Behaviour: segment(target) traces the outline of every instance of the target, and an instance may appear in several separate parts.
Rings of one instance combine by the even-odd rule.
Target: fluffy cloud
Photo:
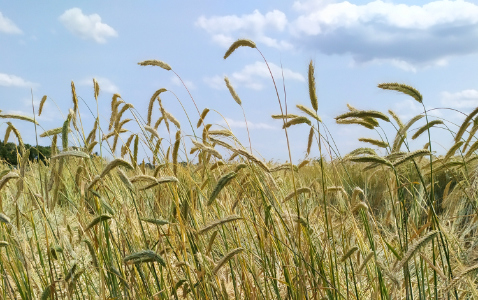
[[[255,63],[247,65],[241,70],[233,73],[229,76],[228,76],[231,82],[234,87],[243,86],[250,89],[259,90],[263,89],[265,81],[270,80],[270,74],[269,70],[264,62],[256,61]],[[287,68],[282,68],[272,63],[268,63],[273,75],[276,79],[281,78],[283,72],[284,79],[287,80],[305,81],[304,76]],[[212,77],[208,77],[204,78],[205,83],[211,87],[217,89],[222,89],[226,87],[224,80],[224,77],[216,76]]]
[[[464,90],[459,92],[454,93],[446,92],[442,92],[441,97],[442,95],[442,101],[441,99],[442,104],[448,107],[451,107],[459,109],[468,108],[474,108],[478,107],[478,90],[473,89]]]
[[[97,81],[100,88],[100,95],[102,91],[105,92],[113,94],[115,93],[119,93],[119,89],[112,81],[107,78],[103,77],[94,77]],[[87,86],[91,86],[93,89],[93,77],[89,78],[86,78],[80,81],[79,80],[79,85]]]
[[[362,63],[376,60],[381,61],[388,60],[396,65],[413,71],[414,66],[444,65],[450,57],[454,56],[478,53],[478,6],[470,2],[441,0],[427,3],[421,6],[389,3],[378,0],[362,5],[358,5],[346,2],[324,4],[322,0],[303,3],[297,2],[294,6],[301,15],[291,24],[291,31],[297,40],[309,47],[317,49],[326,54],[350,54],[356,63]]]
[[[307,1],[296,1],[292,6],[297,15],[296,20],[289,20],[283,12],[276,10],[263,14],[256,10],[252,13],[240,16],[232,15],[207,17],[201,16],[195,24],[209,33],[214,42],[226,48],[235,40],[241,37],[250,37],[256,42],[281,49],[304,48],[330,55],[351,55],[355,64],[376,63],[380,64],[387,63],[404,70],[415,72],[420,68],[446,65],[449,59],[453,57],[478,53],[478,5],[464,0],[438,0],[419,5],[396,4],[388,1],[376,0],[363,4],[354,4],[347,1],[338,2],[331,0],[311,0]]]
[[[9,34],[21,34],[22,32],[11,20],[7,18],[0,12],[0,32],[3,32]]]
[[[250,14],[239,16],[234,15],[222,16],[215,16],[208,18],[202,16],[194,23],[199,27],[205,30],[212,36],[212,40],[223,47],[229,47],[237,38],[246,37],[250,37],[255,41],[266,45],[272,47],[283,49],[290,49],[293,45],[283,40],[279,40],[270,36],[266,35],[266,31],[272,31],[278,33],[283,32],[286,28],[288,23],[286,15],[282,12],[278,10],[274,10],[263,15],[257,10]]]
[[[97,14],[86,15],[82,13],[82,10],[78,8],[73,8],[65,11],[59,18],[60,22],[71,32],[76,35],[84,39],[92,39],[98,43],[106,43],[106,39],[110,37],[114,37],[118,36],[117,32],[113,28],[106,24],[101,22],[101,17]]]
[[[13,75],[8,74],[0,73],[0,86],[13,87],[28,87],[26,88],[34,87],[38,86],[38,84],[27,81],[20,77]]]

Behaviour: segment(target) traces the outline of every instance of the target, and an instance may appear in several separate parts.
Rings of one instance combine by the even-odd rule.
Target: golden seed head
[[[145,66],[158,66],[168,71],[172,69],[168,64],[162,61],[156,60],[144,60],[146,61],[139,62],[138,65]]]
[[[252,41],[247,39],[239,39],[233,43],[226,52],[224,56],[224,59],[227,59],[236,49],[240,47],[245,46],[253,48],[256,48],[256,44]]]

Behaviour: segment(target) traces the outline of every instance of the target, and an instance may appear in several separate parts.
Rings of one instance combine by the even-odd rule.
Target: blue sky
[[[249,126],[253,149],[267,159],[286,161],[288,157],[284,133],[280,122],[269,117],[280,112],[271,79],[258,52],[248,48],[240,48],[224,61],[223,56],[229,45],[238,38],[248,38],[254,40],[267,59],[279,84],[280,97],[284,100],[281,72],[282,66],[289,113],[298,113],[295,104],[310,105],[306,78],[308,64],[311,59],[315,62],[320,115],[330,130],[342,154],[366,144],[356,141],[360,137],[380,138],[378,133],[355,125],[336,125],[333,117],[347,111],[347,102],[360,109],[393,110],[405,121],[421,112],[421,107],[409,97],[378,89],[377,84],[384,82],[400,82],[414,86],[422,92],[427,108],[445,107],[457,109],[466,113],[478,106],[478,1],[422,1],[418,6],[416,1],[341,1],[323,0],[301,1],[205,1],[51,1],[28,6],[22,1],[1,1],[0,9],[0,111],[31,116],[31,89],[36,107],[44,94],[49,97],[39,121],[45,130],[60,126],[72,105],[70,82],[75,81],[77,93],[96,114],[96,105],[93,97],[92,78],[96,78],[100,84],[99,111],[105,126],[109,117],[111,96],[117,92],[145,117],[150,97],[159,88],[166,88],[178,95],[194,125],[198,117],[192,101],[173,73],[159,68],[137,66],[138,61],[157,59],[167,62],[186,82],[200,110],[206,107],[221,113],[210,112],[205,122],[226,126],[223,116],[243,145],[248,145],[247,134],[241,109],[231,97],[223,81],[224,76],[228,76],[242,100]],[[309,130],[303,125],[289,131],[293,161],[304,158]],[[181,123],[184,134],[192,134],[186,116],[172,92],[162,95],[164,105]],[[436,151],[450,146],[452,138],[446,130],[437,128],[432,131]],[[446,119],[451,129],[463,119],[463,115],[450,110],[434,110],[435,117]],[[35,137],[32,124],[13,120],[26,142],[35,144]],[[80,99],[81,115],[86,132],[93,126],[94,117]],[[383,123],[386,134],[393,140],[393,127]],[[411,144],[420,149],[426,141],[422,139]],[[159,135],[170,138],[165,128],[160,128]],[[0,123],[0,137],[6,128],[6,123]],[[50,140],[40,139],[40,144],[48,145]],[[160,116],[159,110],[155,110],[153,120]],[[310,156],[318,156],[315,148]]]

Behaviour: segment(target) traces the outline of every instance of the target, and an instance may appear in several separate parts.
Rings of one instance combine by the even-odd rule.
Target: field
[[[312,61],[308,73],[310,107],[298,105],[302,115],[286,115],[277,91],[278,106],[283,114],[271,116],[283,121],[284,135],[288,145],[287,129],[297,125],[310,134],[305,150],[318,149],[321,156],[306,158],[297,165],[266,162],[251,153],[248,142],[243,145],[230,130],[213,130],[208,122],[208,108],[189,118],[190,124],[181,124],[163,106],[159,96],[165,89],[153,91],[148,111],[142,115],[115,93],[111,103],[110,124],[100,124],[99,111],[92,132],[84,132],[75,86],[72,81],[72,107],[63,125],[37,134],[51,139],[51,158],[44,161],[29,160],[31,149],[25,148],[15,122],[37,122],[29,117],[4,114],[0,117],[9,119],[4,141],[15,141],[18,166],[2,164],[0,171],[0,299],[478,299],[477,272],[477,154],[478,107],[455,130],[449,129],[455,141],[445,155],[436,156],[429,129],[434,126],[448,128],[445,121],[429,117],[421,95],[414,87],[395,83],[380,84],[379,88],[408,95],[423,106],[423,114],[402,122],[394,112],[363,111],[349,105],[349,112],[336,117],[336,122],[348,126],[365,126],[382,139],[360,138],[371,148],[359,148],[344,156],[338,156],[331,134],[319,116]],[[240,47],[242,51],[256,51],[268,63],[251,40],[237,40],[225,54],[225,59]],[[164,61],[148,60],[138,64],[175,72]],[[427,135],[428,142],[422,149],[409,149],[409,141]],[[106,147],[121,156],[108,159],[93,152]],[[397,129],[394,136],[385,136],[379,126],[386,123]],[[225,82],[234,101],[241,107],[241,100],[226,77]],[[171,139],[159,137],[157,129],[163,125],[171,134]],[[52,101],[45,96],[35,111],[39,116],[45,101]],[[95,80],[93,95],[97,102],[100,88]],[[134,123],[139,130],[133,134],[125,128]],[[153,109],[162,112],[158,120],[152,120]],[[377,148],[388,155],[378,156]],[[145,159],[139,158],[142,152],[148,153]],[[198,136],[188,130],[193,127]]]

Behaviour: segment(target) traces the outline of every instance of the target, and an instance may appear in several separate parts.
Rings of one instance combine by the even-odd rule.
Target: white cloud
[[[246,122],[244,121],[237,121],[229,118],[225,118],[226,122],[223,121],[217,123],[224,125],[226,125],[227,121],[227,125],[232,128],[246,128]],[[275,127],[264,123],[256,123],[249,121],[248,120],[247,125],[250,130],[257,129],[266,129],[268,130],[279,129]]]
[[[179,86],[181,86],[182,88],[183,85],[179,78],[177,76],[173,76],[171,77],[171,81],[174,85]],[[186,85],[188,89],[192,90],[196,89],[196,86],[192,81],[186,80],[183,79],[184,84]]]
[[[449,107],[460,109],[465,108],[474,108],[478,107],[478,90],[473,89],[464,90],[456,93],[451,93],[446,91],[441,94],[442,98],[441,101],[442,105]]]
[[[86,78],[78,82],[79,84],[80,85],[93,87],[93,80],[92,78],[96,79],[100,88],[100,95],[102,93],[101,92],[105,92],[113,94],[115,93],[119,93],[119,89],[112,81],[107,78],[103,77],[90,77],[91,78]]]
[[[211,35],[214,42],[225,48],[229,47],[237,38],[246,37],[252,38],[256,42],[262,43],[268,46],[283,49],[290,49],[294,47],[289,43],[284,40],[279,40],[268,35],[266,35],[266,31],[271,31],[277,33],[281,33],[286,29],[288,22],[286,15],[282,12],[278,10],[274,10],[264,15],[255,9],[253,13],[240,16],[235,15],[221,16],[215,16],[208,18],[204,16],[199,17],[195,25],[205,30]]]
[[[73,8],[65,11],[59,18],[60,22],[71,32],[76,35],[84,39],[92,39],[99,43],[106,43],[106,39],[110,37],[117,37],[118,35],[116,31],[110,26],[106,24],[101,22],[101,17],[97,14],[86,15],[82,13],[82,10],[78,8]]]
[[[229,77],[231,84],[235,87],[243,86],[250,89],[256,90],[260,90],[264,88],[264,84],[268,79],[270,82],[270,72],[265,63],[257,60],[255,63],[244,66],[242,70],[232,73]],[[281,79],[283,74],[285,80],[305,81],[304,76],[287,68],[282,68],[272,63],[268,63],[275,80]],[[204,82],[214,89],[225,89],[226,87],[224,80],[224,77],[216,76],[211,77],[205,77]]]
[[[9,19],[6,17],[0,12],[0,32],[3,32],[9,34],[22,34],[22,30],[17,27],[14,23],[14,22]]]
[[[0,73],[0,86],[13,87],[27,87],[27,88],[40,86],[38,85],[40,84],[30,82],[23,79],[23,78],[13,75],[2,73]]]
[[[301,14],[291,25],[291,32],[297,41],[326,54],[351,55],[356,63],[362,63],[376,60],[383,61],[388,61],[394,65],[403,69],[413,71],[418,67],[434,65],[444,65],[450,57],[478,53],[478,5],[462,0],[454,1],[442,0],[430,2],[421,6],[414,5],[398,4],[376,0],[362,5],[358,5],[347,2],[333,3],[317,0],[305,2],[296,2],[293,7]]]

